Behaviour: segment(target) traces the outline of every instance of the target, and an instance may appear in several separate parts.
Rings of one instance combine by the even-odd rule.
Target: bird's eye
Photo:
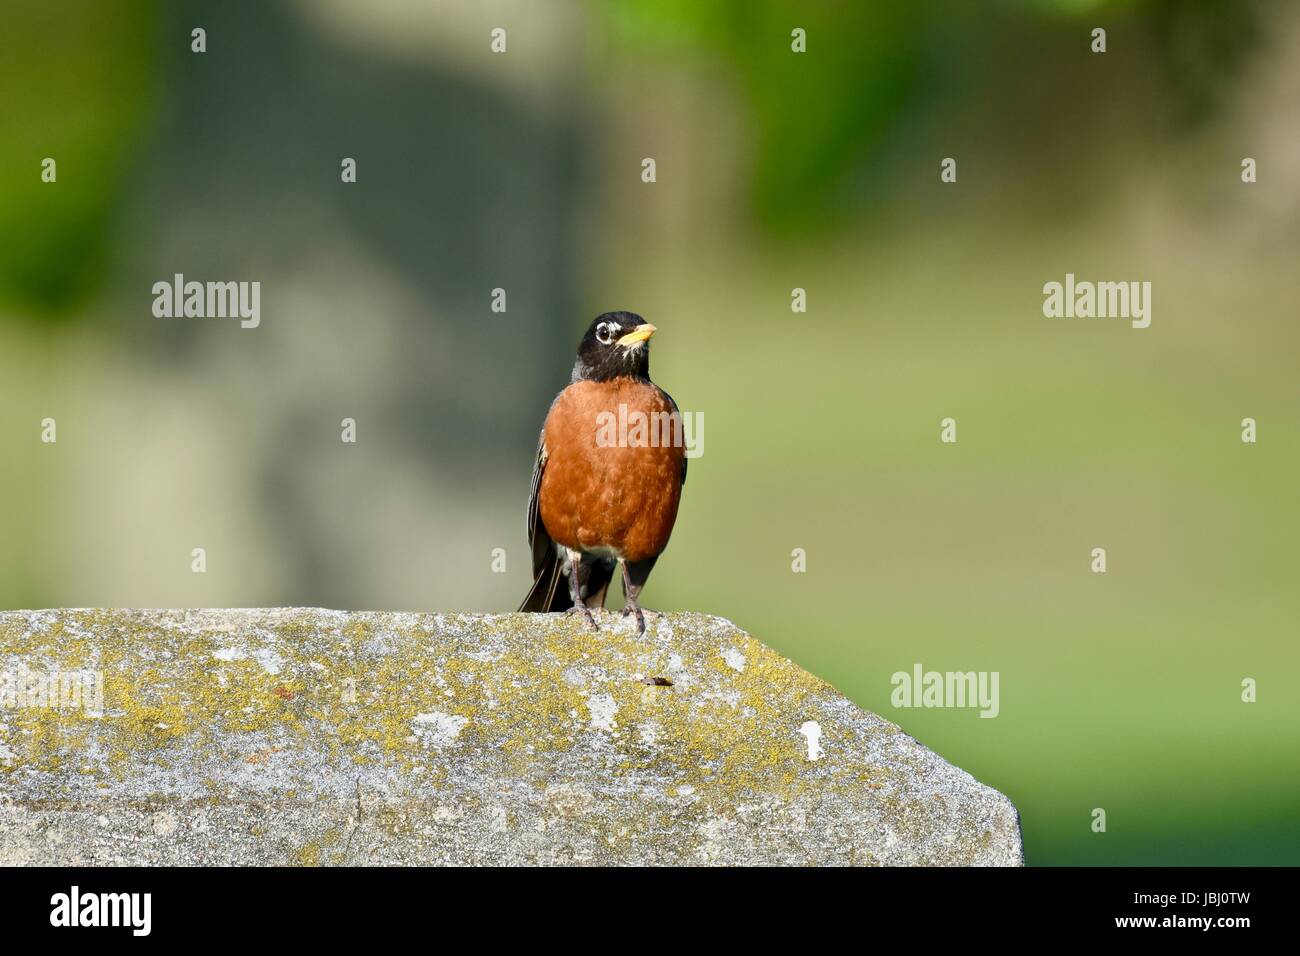
[[[616,333],[620,331],[620,327],[611,323],[606,323],[602,322],[597,326],[596,333],[596,337],[601,344],[608,345],[612,342]]]

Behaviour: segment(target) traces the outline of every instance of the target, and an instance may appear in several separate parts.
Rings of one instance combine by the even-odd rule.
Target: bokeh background
[[[0,606],[244,606],[512,610],[529,584],[523,513],[537,431],[583,328],[600,311],[631,308],[659,325],[651,370],[685,409],[705,415],[705,455],[693,462],[676,533],[645,594],[648,606],[724,614],[1016,801],[1031,864],[1300,863],[1300,723],[1297,316],[1300,239],[1300,7],[1282,2],[783,2],[763,0],[143,2],[9,0],[0,36]],[[1041,286],[1070,272],[1083,278],[1152,281],[1153,325],[1043,318]],[[891,708],[889,676],[918,662],[928,669],[1000,671],[1002,714]],[[153,318],[151,285],[180,271],[189,278],[262,282],[262,324]],[[1091,548],[1108,549],[1109,573],[1090,573]],[[957,419],[959,443],[940,444],[939,421]],[[1245,416],[1259,420],[1258,445],[1239,441]],[[958,183],[940,183],[939,161],[958,159]],[[1089,51],[1092,27],[1108,29],[1108,53]],[[357,158],[358,183],[340,183],[342,157]],[[507,28],[508,53],[489,52],[492,28]],[[1240,182],[1244,156],[1258,160],[1259,183]],[[206,28],[208,53],[189,52],[193,27]],[[340,442],[342,418],[358,420],[358,443]],[[44,417],[57,419],[58,444],[40,443]],[[57,184],[39,181],[45,156],[57,158]],[[489,311],[492,288],[507,289],[507,313]],[[207,574],[191,573],[192,548],[207,549]],[[1244,677],[1258,680],[1258,703],[1240,702]],[[790,52],[792,28],[807,30],[807,54]],[[657,159],[657,183],[641,182],[641,158]],[[807,289],[808,312],[791,312],[792,288]],[[791,573],[792,549],[806,549],[807,573]],[[496,547],[507,549],[507,574],[490,571]],[[1090,831],[1095,807],[1107,811],[1107,833]]]

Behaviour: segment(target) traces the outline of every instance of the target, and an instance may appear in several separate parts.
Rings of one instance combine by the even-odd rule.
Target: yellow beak
[[[654,325],[647,323],[638,326],[632,331],[617,339],[615,345],[626,347],[648,340],[657,330]]]

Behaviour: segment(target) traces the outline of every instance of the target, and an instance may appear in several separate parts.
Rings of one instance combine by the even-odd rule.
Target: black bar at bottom
[[[375,933],[433,933],[448,946],[447,930],[534,934],[537,943],[572,932],[572,939],[672,939],[684,925],[713,922],[742,935],[780,929],[870,933],[892,927],[922,928],[927,942],[977,932],[982,939],[1015,939],[1045,931],[1070,937],[1184,941],[1197,937],[1227,943],[1260,930],[1278,932],[1287,925],[1281,910],[1295,876],[1291,869],[1254,869],[794,870],[460,870],[80,869],[0,868],[0,918],[15,940],[31,934],[111,939],[129,944],[147,940],[301,945],[313,943],[375,945]]]

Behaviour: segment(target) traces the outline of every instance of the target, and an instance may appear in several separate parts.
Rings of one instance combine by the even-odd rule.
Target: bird
[[[603,609],[616,566],[621,574],[626,603],[622,615],[634,615],[639,635],[645,633],[645,617],[638,598],[674,527],[688,468],[681,413],[670,395],[651,381],[649,373],[649,342],[658,329],[633,312],[615,311],[596,316],[580,341],[570,383],[553,400],[539,436],[528,501],[527,528],[535,580],[519,611],[582,613],[593,630],[600,631],[591,609]]]

